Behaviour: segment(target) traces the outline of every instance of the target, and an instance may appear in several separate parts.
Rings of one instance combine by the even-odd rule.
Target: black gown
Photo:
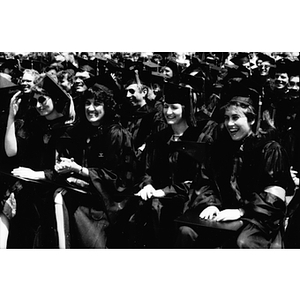
[[[61,156],[66,157],[72,157],[70,150],[72,145],[68,131],[72,125],[65,125],[66,119],[62,117],[49,121],[41,117],[34,120],[30,126],[26,126],[30,122],[20,122],[25,126],[18,126],[16,129],[18,148],[17,159],[19,164],[14,166],[28,167],[35,171],[44,171],[47,183],[43,181],[38,182],[23,180],[15,180],[15,182],[10,188],[15,194],[17,201],[17,214],[11,221],[8,242],[8,248],[30,248],[34,247],[43,248],[57,248],[56,220],[55,222],[53,195],[58,186],[54,184],[59,178],[54,170],[54,166],[57,158]]]
[[[133,184],[134,158],[134,153],[131,135],[119,124],[102,125],[98,127],[90,125],[83,125],[79,124],[72,132],[73,142],[75,152],[73,158],[81,166],[88,168],[89,172],[89,178],[83,177],[77,174],[73,175],[87,184],[84,190],[86,194],[69,191],[64,198],[66,206],[65,212],[68,222],[69,232],[67,233],[68,243],[71,248],[102,248],[116,246],[110,242],[108,233],[118,217],[118,204],[124,200],[123,194],[128,193]],[[76,186],[81,188],[80,184]]]
[[[289,160],[286,151],[276,142],[269,139],[268,135],[264,136],[259,136],[252,134],[242,143],[232,141],[224,127],[212,148],[211,163],[211,173],[207,173],[205,177],[199,174],[198,181],[195,186],[195,193],[190,204],[190,208],[197,208],[199,212],[208,206],[213,205],[222,210],[227,209],[243,208],[245,212],[243,219],[246,225],[238,239],[238,244],[240,247],[261,248],[268,248],[278,233],[282,228],[286,210],[286,206],[284,201],[272,194],[264,191],[268,186],[278,186],[283,188],[288,194],[292,194],[294,190],[294,184],[291,178]]]
[[[186,153],[176,150],[176,141],[173,141],[173,129],[169,127],[154,135],[148,143],[146,149],[146,173],[139,187],[141,188],[150,183],[156,189],[162,189],[167,196],[163,198],[154,198],[144,203],[144,217],[148,219],[149,230],[153,234],[149,233],[149,240],[141,242],[138,247],[158,247],[169,248],[174,246],[175,234],[174,219],[183,212],[184,206],[188,199],[189,190],[192,182],[196,174],[198,166],[197,159]],[[196,127],[188,127],[179,140],[183,142],[196,142],[211,143],[213,139],[211,135],[216,124],[215,122],[206,120]],[[138,221],[143,218],[137,215]]]

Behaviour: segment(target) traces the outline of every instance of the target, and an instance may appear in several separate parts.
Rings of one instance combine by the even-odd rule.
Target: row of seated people
[[[255,130],[257,122],[253,96],[248,89],[240,90],[236,87],[228,95],[228,102],[219,110],[225,119],[219,124],[211,120],[196,120],[190,88],[169,83],[164,85],[161,110],[152,115],[153,119],[139,118],[127,128],[122,125],[115,111],[116,105],[112,91],[100,82],[90,82],[75,105],[71,97],[48,75],[36,76],[29,93],[17,92],[11,97],[3,139],[5,166],[2,181],[1,247],[19,248],[115,248],[148,247],[152,248],[201,247],[205,246],[210,236],[201,236],[188,226],[176,227],[174,220],[179,216],[190,211],[196,211],[201,218],[216,222],[228,222],[242,219],[243,223],[233,247],[269,248],[283,228],[286,210],[285,200],[287,195],[293,195],[296,190],[291,176],[289,159],[285,150],[276,140],[275,128],[271,124],[262,131]],[[144,107],[146,91],[137,78],[126,86],[128,98],[132,99],[133,106]],[[157,120],[157,131],[151,134],[147,132],[139,142],[140,131],[135,131],[143,121],[146,125]]]

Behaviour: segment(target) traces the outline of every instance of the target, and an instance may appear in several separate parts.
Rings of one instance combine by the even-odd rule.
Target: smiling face
[[[258,69],[261,76],[268,76],[270,71],[271,65],[269,62],[265,61],[263,62],[262,62],[258,65]]]
[[[42,116],[48,118],[46,119],[51,119],[51,117],[54,112],[54,104],[51,98],[52,97],[50,97],[46,95],[36,94],[35,93],[34,98],[36,102],[36,109],[38,113]]]
[[[164,116],[168,125],[175,125],[181,123],[183,120],[183,108],[184,106],[178,103],[171,104],[165,103],[164,103],[163,110]]]
[[[169,79],[173,77],[173,72],[171,68],[166,66],[166,67],[163,68],[163,74],[165,77],[165,78]]]
[[[275,82],[275,88],[278,89],[282,90],[283,89],[287,87],[289,81],[289,77],[287,73],[276,73],[275,75],[275,79],[274,84]]]
[[[253,125],[254,121],[250,122],[249,121],[245,113],[245,109],[236,105],[231,105],[226,108],[225,113],[225,119],[224,124],[232,139],[232,140],[236,141],[240,141],[242,140],[249,135],[252,131],[251,126]]]
[[[291,96],[299,96],[300,86],[300,76],[292,76],[290,77],[289,86],[289,92]]]
[[[85,115],[87,119],[92,125],[96,126],[100,125],[100,123],[103,118],[105,114],[104,103],[99,100],[91,99],[87,99],[85,102]]]
[[[87,91],[87,87],[84,81],[86,79],[90,78],[90,76],[88,72],[86,71],[82,71],[84,72],[78,72],[75,74],[75,78],[74,83],[75,91],[79,93],[83,93],[86,89]]]
[[[21,80],[21,83],[20,83],[23,90],[23,93],[30,93],[34,84],[35,76],[32,74],[28,73],[24,73]]]
[[[147,94],[147,90],[139,87],[138,84],[134,84],[130,84],[127,88],[126,86],[126,97],[130,102],[133,106],[137,107],[141,107],[145,105],[146,104],[146,100],[145,98]]]

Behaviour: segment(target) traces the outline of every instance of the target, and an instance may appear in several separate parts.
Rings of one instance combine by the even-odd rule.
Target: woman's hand
[[[219,209],[215,206],[209,206],[203,210],[200,214],[199,217],[202,218],[207,219],[214,220],[214,218],[218,215],[219,211]]]
[[[68,173],[75,172],[79,173],[81,169],[81,166],[76,163],[71,157],[71,159],[62,157],[56,163],[54,167],[55,171],[60,174],[64,174]]]
[[[21,91],[17,91],[19,92],[15,93],[11,99],[10,105],[10,109],[9,112],[10,116],[15,117],[19,109],[20,101],[21,103],[21,98],[19,98],[19,96],[21,93]]]
[[[12,174],[15,176],[30,179],[37,180],[41,180],[45,179],[45,173],[42,171],[35,171],[29,168],[24,167],[20,167],[12,170]]]
[[[238,209],[226,209],[224,210],[219,212],[215,218],[213,219],[216,221],[231,221],[240,219],[240,218],[242,215],[240,210]]]
[[[139,191],[136,195],[141,197],[145,201],[149,199],[153,196],[156,197],[163,197],[165,196],[165,192],[164,191],[160,189],[156,190],[154,188],[151,184],[149,184],[147,185]]]
[[[299,188],[299,181],[298,172],[291,167],[290,171],[291,175],[292,178],[297,188],[298,186]]]

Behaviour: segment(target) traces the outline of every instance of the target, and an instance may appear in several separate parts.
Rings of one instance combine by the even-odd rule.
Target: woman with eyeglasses
[[[112,239],[112,233],[116,219],[116,213],[124,206],[124,192],[128,193],[133,181],[133,163],[134,155],[132,135],[115,120],[115,111],[116,105],[113,92],[103,84],[95,83],[84,93],[81,109],[83,113],[79,123],[72,131],[73,140],[76,147],[76,153],[73,158],[63,157],[56,164],[55,168],[58,173],[67,177],[67,181],[75,187],[84,188],[88,193],[77,194],[69,190],[63,197],[68,211],[67,215],[71,248],[104,248],[127,247],[119,240]]]
[[[45,182],[54,182],[57,175],[54,169],[55,162],[62,156],[66,157],[70,155],[71,143],[67,131],[72,125],[68,123],[71,116],[70,111],[70,99],[66,93],[57,85],[49,75],[42,75],[36,79],[34,87],[32,89],[31,106],[35,108],[38,115],[29,128],[26,133],[26,143],[20,138],[21,134],[13,128],[14,118],[18,112],[20,101],[17,96],[12,98],[5,140],[5,149],[9,157],[18,157],[18,166],[12,170],[12,175],[21,179],[15,182],[8,193],[8,197],[12,202],[17,204],[13,207],[16,211],[15,216],[11,218],[10,225],[10,231],[8,241],[8,247],[19,248],[44,247],[49,248],[57,246],[57,220],[55,218],[53,199],[53,194],[57,187],[50,184],[37,184],[36,181]],[[59,211],[63,208],[59,206]]]

